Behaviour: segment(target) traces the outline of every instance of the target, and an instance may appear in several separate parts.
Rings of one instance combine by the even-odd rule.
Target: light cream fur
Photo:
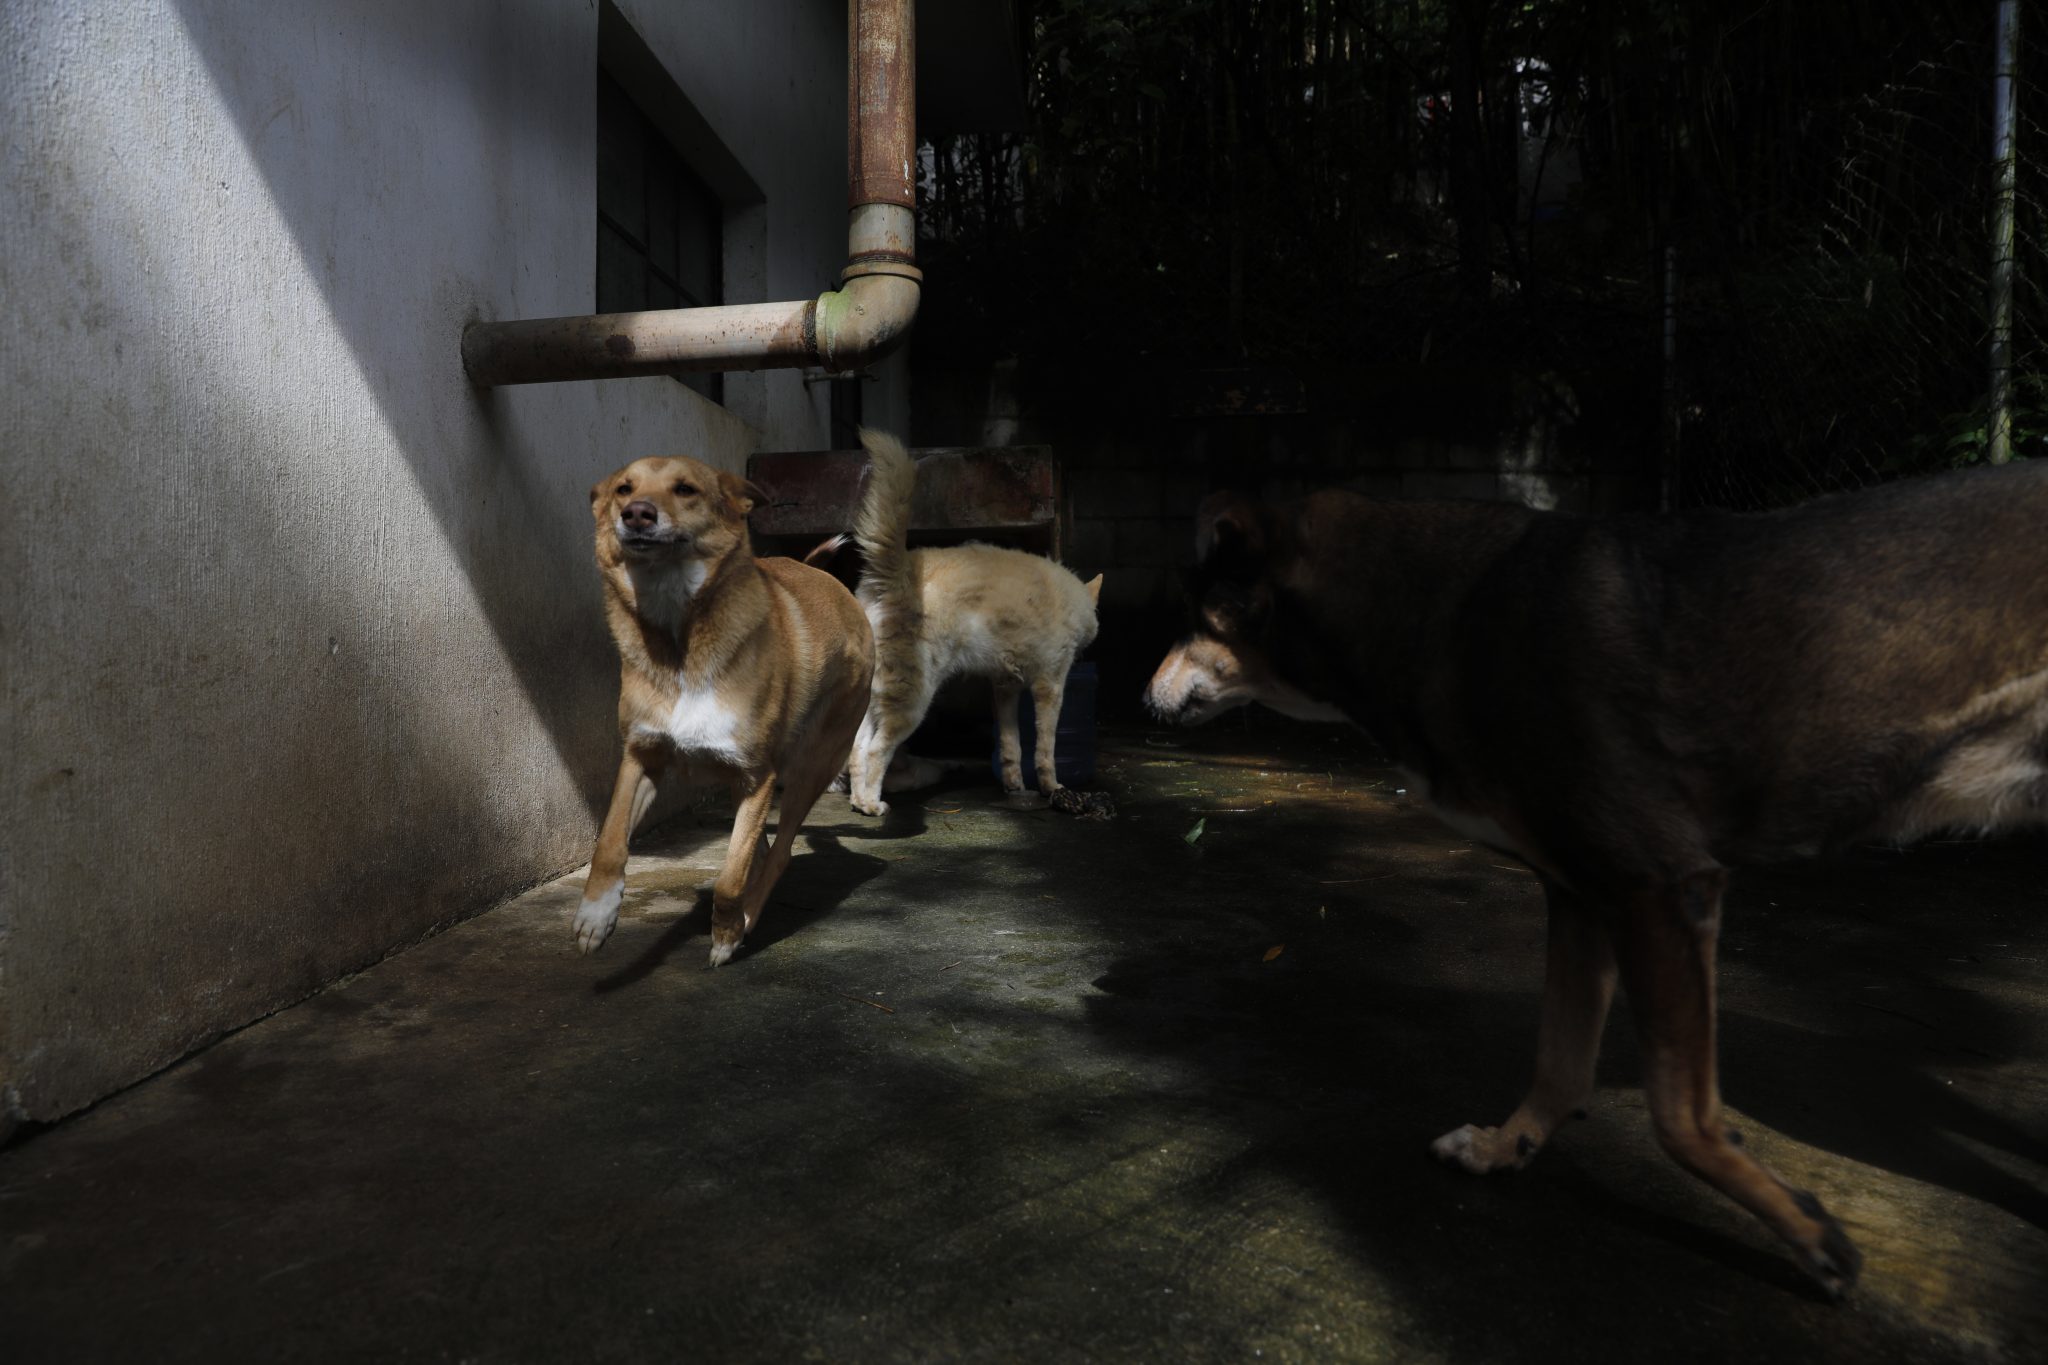
[[[1024,790],[1016,704],[1025,689],[1032,693],[1037,731],[1034,767],[1040,792],[1049,797],[1059,786],[1054,766],[1054,742],[1067,674],[1076,656],[1096,636],[1100,576],[1086,584],[1056,562],[1020,551],[980,544],[909,550],[906,541],[916,466],[898,439],[883,433],[863,430],[862,441],[870,456],[868,487],[852,533],[867,559],[857,595],[876,637],[876,666],[867,713],[854,743],[850,769],[851,805],[860,812],[877,816],[887,810],[880,791],[893,754],[922,720],[938,687],[955,676],[980,676],[991,680],[1001,739],[1003,786],[1012,793]]]
[[[2010,681],[1975,698],[1954,713],[1938,718],[1930,728],[1938,732],[1968,731],[1973,738],[1954,747],[1931,778],[1889,816],[1878,833],[1904,843],[1941,830],[1988,834],[2024,825],[2044,823],[2040,795],[2048,775],[2048,671],[2037,671]]]

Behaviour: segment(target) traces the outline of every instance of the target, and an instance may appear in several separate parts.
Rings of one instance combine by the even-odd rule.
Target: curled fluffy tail
[[[860,582],[860,597],[881,607],[884,617],[902,621],[910,616],[912,608],[908,563],[907,535],[916,466],[898,438],[864,427],[859,436],[870,457],[865,483],[851,534],[866,559]]]
[[[827,539],[816,546],[803,557],[803,563],[816,567],[821,567],[831,561],[846,544],[850,538],[845,534],[840,534]]]

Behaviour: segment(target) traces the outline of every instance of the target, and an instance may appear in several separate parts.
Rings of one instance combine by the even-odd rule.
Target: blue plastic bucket
[[[1075,662],[1067,677],[1055,739],[1055,770],[1061,785],[1078,786],[1093,780],[1096,768],[1096,718],[1097,670],[1094,661]],[[1022,772],[1027,790],[1038,788],[1034,762],[1036,706],[1027,688],[1019,695],[1019,731]],[[1000,724],[992,724],[991,770],[999,783],[1002,777]]]

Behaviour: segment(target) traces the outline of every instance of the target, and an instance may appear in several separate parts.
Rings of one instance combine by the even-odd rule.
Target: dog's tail
[[[849,541],[849,536],[843,533],[829,538],[821,542],[805,555],[802,562],[815,567],[821,567],[832,560]]]
[[[870,457],[866,481],[851,533],[865,559],[860,586],[860,597],[879,606],[886,617],[905,620],[913,607],[908,561],[907,537],[916,467],[900,440],[886,433],[863,428],[859,436]]]

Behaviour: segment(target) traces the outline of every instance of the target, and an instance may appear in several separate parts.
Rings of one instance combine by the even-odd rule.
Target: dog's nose
[[[645,500],[636,500],[626,505],[621,514],[621,521],[627,529],[637,531],[646,531],[654,529],[659,519],[659,512],[652,503]]]

